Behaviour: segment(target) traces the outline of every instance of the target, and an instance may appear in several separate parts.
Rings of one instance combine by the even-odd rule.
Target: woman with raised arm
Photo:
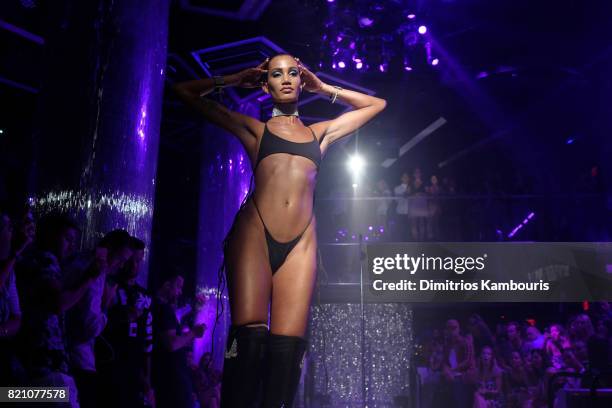
[[[244,201],[224,242],[224,270],[227,280],[232,325],[229,332],[225,354],[221,402],[221,407],[291,407],[299,380],[306,344],[305,335],[310,304],[316,276],[316,240],[313,210],[315,186],[321,159],[331,144],[361,127],[385,108],[386,100],[324,83],[291,55],[281,54],[267,59],[256,67],[231,75],[179,83],[174,87],[182,100],[205,116],[208,120],[238,137],[252,162],[255,188]],[[230,110],[218,103],[203,97],[218,88],[228,86],[251,88],[261,86],[272,98],[274,105],[272,118],[266,122]],[[331,103],[341,100],[355,108],[333,119],[305,126],[299,118],[297,104],[301,90],[329,96]],[[261,379],[263,379],[263,400],[257,402]]]

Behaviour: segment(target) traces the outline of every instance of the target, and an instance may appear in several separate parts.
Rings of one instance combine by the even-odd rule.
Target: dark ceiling
[[[612,26],[610,22],[612,7],[609,2],[504,0],[414,0],[411,4],[420,21],[427,24],[441,62],[437,68],[424,66],[409,73],[401,70],[341,73],[343,79],[374,90],[388,101],[388,110],[360,133],[360,145],[377,164],[397,152],[398,148],[438,118],[443,116],[448,122],[416,146],[392,167],[381,172],[395,178],[402,168],[420,165],[432,172],[474,174],[506,167],[531,172],[579,172],[602,159],[597,156],[597,147],[610,129],[607,112],[602,106],[609,104]],[[257,20],[237,20],[199,12],[183,6],[188,3],[196,7],[215,7],[234,12],[240,8],[241,1],[227,2],[193,0],[172,2],[169,30],[169,52],[187,61],[199,76],[203,74],[190,55],[195,50],[262,35],[315,68],[321,55],[321,34],[331,6],[325,0],[291,0],[271,1]],[[12,62],[1,66],[0,76],[10,79],[0,84],[2,104],[12,104],[14,114],[5,120],[7,126],[20,126],[32,119],[40,73],[44,66],[42,47],[37,36],[44,40],[46,15],[59,12],[51,1],[3,1],[1,19],[35,35],[27,40],[7,30],[0,30],[0,60]],[[193,146],[178,124],[188,118],[174,102],[174,97],[168,92],[162,128],[162,147],[188,152]],[[336,0],[335,6],[348,12],[370,2]],[[169,81],[184,79],[169,72]],[[567,142],[570,137],[576,140],[569,151]],[[556,163],[572,161],[569,169]],[[351,141],[337,152],[352,148]],[[322,68],[324,72],[336,75],[331,69]]]

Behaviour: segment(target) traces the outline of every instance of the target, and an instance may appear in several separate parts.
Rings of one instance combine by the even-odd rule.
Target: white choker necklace
[[[272,113],[272,117],[281,116],[299,116],[297,108],[297,104],[290,104],[292,105],[287,105],[282,110],[275,105],[273,108]]]

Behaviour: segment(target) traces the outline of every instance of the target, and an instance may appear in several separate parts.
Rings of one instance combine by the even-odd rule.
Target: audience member
[[[506,339],[498,344],[498,352],[497,352],[502,368],[507,369],[511,368],[512,353],[515,352],[521,353],[523,348],[523,343],[520,325],[516,322],[509,322],[505,328]]]
[[[192,396],[193,390],[189,368],[187,364],[186,354],[194,339],[202,337],[205,329],[205,325],[195,325],[192,329],[185,332],[181,331],[181,325],[175,314],[177,302],[182,293],[183,283],[183,278],[179,274],[166,280],[160,288],[153,304],[153,331],[154,335],[153,354],[153,383],[156,395],[156,408],[192,408]]]
[[[452,399],[458,408],[470,406],[471,392],[466,385],[470,383],[467,373],[473,369],[474,362],[473,355],[473,347],[465,337],[461,335],[459,322],[455,319],[451,319],[446,322],[444,354],[444,377],[451,390]]]
[[[107,275],[115,273],[124,263],[129,253],[129,245],[130,235],[124,230],[115,230],[106,234],[100,241],[96,249],[96,253],[86,252],[80,254],[64,264],[64,280],[68,286],[73,286],[82,281],[98,257],[97,253],[101,252],[105,254],[106,266],[103,272],[88,286],[83,295],[66,314],[66,331],[72,371],[78,387],[80,399],[80,404],[83,408],[96,407],[98,396],[98,376],[94,348],[96,339],[100,336],[107,323],[107,317],[104,312],[109,292],[105,285]]]
[[[106,250],[100,250],[95,261],[82,277],[71,286],[65,284],[61,263],[71,256],[75,251],[79,230],[74,222],[62,215],[50,214],[39,220],[36,236],[36,249],[17,266],[19,296],[22,300],[23,320],[23,329],[20,334],[20,343],[23,347],[22,361],[26,367],[30,378],[30,385],[41,386],[63,386],[69,388],[70,406],[78,406],[78,395],[75,383],[70,370],[65,329],[65,313],[79,301],[104,270],[106,262]]]
[[[502,402],[501,398],[502,386],[502,371],[497,364],[494,356],[492,347],[488,346],[484,346],[481,352],[476,365],[475,376],[476,384],[477,388],[474,395],[474,408],[494,408],[501,407]]]
[[[151,355],[153,347],[153,317],[151,312],[152,300],[147,290],[137,283],[137,279],[140,272],[145,250],[145,243],[138,238],[130,237],[129,244],[131,251],[131,256],[115,275],[113,280],[117,283],[116,296],[112,301],[108,313],[108,324],[104,333],[104,337],[112,349],[114,358],[103,366],[104,382],[108,386],[105,398],[107,405],[121,408],[151,406],[154,402],[154,394],[151,382]]]
[[[24,374],[16,353],[14,339],[21,325],[21,312],[14,271],[14,264],[25,248],[29,245],[29,241],[22,242],[19,248],[12,247],[13,237],[13,230],[9,216],[0,207],[0,385],[16,385],[23,380]]]
[[[401,175],[400,182],[401,183],[394,188],[394,195],[396,196],[395,223],[394,239],[397,241],[407,241],[410,237],[410,227],[408,218],[409,210],[409,197],[411,193],[411,180],[409,174],[405,172]]]

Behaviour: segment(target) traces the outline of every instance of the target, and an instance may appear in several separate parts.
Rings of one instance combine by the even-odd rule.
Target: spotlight
[[[403,61],[404,69],[406,71],[412,71],[412,67],[411,67],[409,58],[406,56]]]
[[[380,72],[386,72],[387,68],[387,63],[381,63],[380,65],[379,63],[379,68]]]
[[[418,30],[419,34],[424,35],[427,31],[427,27],[423,25],[422,25],[418,27]]]
[[[347,66],[346,65],[344,61],[339,61],[338,63],[338,67],[342,69],[343,69]]]
[[[360,60],[359,62],[356,62],[355,67],[357,69],[361,69],[363,68],[363,64]]]
[[[432,67],[433,66],[437,66],[439,64],[439,60],[438,58],[434,58],[431,62]]]
[[[366,16],[359,18],[359,24],[362,28],[364,27],[368,27],[372,25],[374,21],[368,17],[364,17]]]
[[[335,69],[336,69],[337,66],[335,62],[332,64],[332,68]]]
[[[407,19],[414,19],[416,17],[415,14],[409,14],[405,17],[407,17]]]
[[[365,163],[362,157],[357,154],[353,154],[349,159],[347,163],[347,164],[349,171],[353,172],[353,173],[357,174],[361,171],[365,164]]]

